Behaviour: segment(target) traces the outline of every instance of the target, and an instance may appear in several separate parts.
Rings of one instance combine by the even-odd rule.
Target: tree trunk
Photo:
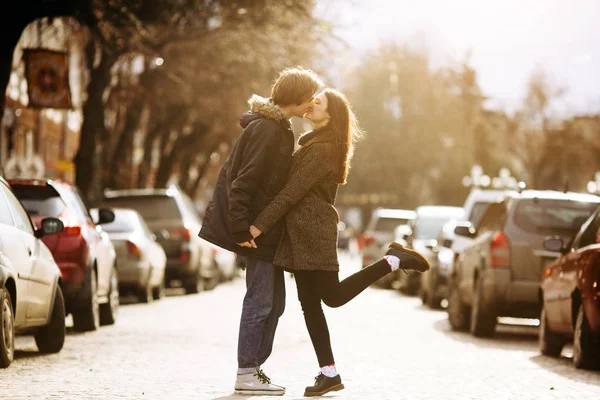
[[[76,184],[84,195],[87,200],[91,202],[94,196],[98,194],[93,192],[97,183],[96,169],[97,151],[96,152],[97,138],[103,138],[105,129],[104,120],[104,106],[103,95],[110,82],[110,71],[112,66],[116,61],[117,57],[113,55],[109,56],[105,51],[102,51],[102,57],[99,65],[95,68],[90,68],[90,81],[87,88],[87,100],[83,107],[83,119],[81,130],[79,148],[74,160],[76,175]],[[86,47],[86,52],[88,65],[93,65],[95,50],[95,44],[93,40],[90,40]]]
[[[19,24],[16,23],[8,25],[7,30],[3,30],[3,36],[0,42],[0,59],[5,61],[0,62],[0,121],[2,120],[5,108],[6,97],[5,95],[10,78],[14,51],[17,45],[21,35],[27,24],[23,22]]]

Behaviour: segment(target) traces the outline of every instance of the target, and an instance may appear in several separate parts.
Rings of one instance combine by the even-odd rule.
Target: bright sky
[[[335,32],[343,38],[357,51],[375,47],[383,41],[395,40],[400,43],[407,42],[427,47],[436,62],[447,63],[463,59],[467,51],[471,50],[471,63],[479,73],[479,81],[484,93],[492,98],[491,105],[511,110],[520,104],[530,74],[537,68],[543,68],[558,85],[567,88],[564,99],[554,107],[558,113],[600,112],[600,0],[362,0],[318,0],[320,13],[335,18],[336,22],[346,27]]]

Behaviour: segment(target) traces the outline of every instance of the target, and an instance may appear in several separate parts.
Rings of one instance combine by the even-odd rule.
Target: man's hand
[[[262,232],[260,229],[253,225],[251,225],[250,228],[250,232],[254,239],[255,238],[256,238],[262,234]]]
[[[251,241],[240,243],[238,243],[236,244],[242,247],[253,248],[257,248],[257,246],[254,240],[254,239],[249,240]]]

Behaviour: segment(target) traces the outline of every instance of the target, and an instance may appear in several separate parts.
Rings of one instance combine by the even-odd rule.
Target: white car
[[[399,209],[388,209],[378,208],[373,211],[371,218],[364,232],[359,238],[359,246],[362,252],[362,259],[363,268],[382,258],[385,254],[390,244],[394,239],[395,229],[399,226],[407,223],[416,217],[416,211]],[[377,282],[377,285],[390,288],[394,279],[393,274],[389,274]]]
[[[156,241],[155,235],[150,231],[143,218],[138,212],[132,209],[120,208],[114,208],[115,221],[103,225],[103,229],[108,235],[115,249],[119,278],[119,292],[122,294],[126,292],[133,292],[141,302],[147,303],[164,297],[165,287],[164,277],[167,259],[164,250]],[[98,209],[92,209],[90,212],[95,220],[98,214]]]
[[[40,229],[35,229],[27,213],[4,179],[0,177],[0,368],[7,368],[14,359],[14,341],[15,333],[33,334],[39,350],[43,353],[57,353],[62,349],[65,338],[65,306],[61,286],[61,273],[51,253],[44,243],[39,239],[44,236],[62,232],[65,225],[57,218],[47,218],[42,221]]]

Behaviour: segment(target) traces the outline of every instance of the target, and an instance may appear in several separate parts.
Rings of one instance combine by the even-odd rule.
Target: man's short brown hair
[[[322,84],[321,80],[318,77],[313,71],[299,67],[287,68],[282,71],[273,86],[271,92],[271,97],[276,105],[282,106],[297,105],[304,103],[312,98]]]

